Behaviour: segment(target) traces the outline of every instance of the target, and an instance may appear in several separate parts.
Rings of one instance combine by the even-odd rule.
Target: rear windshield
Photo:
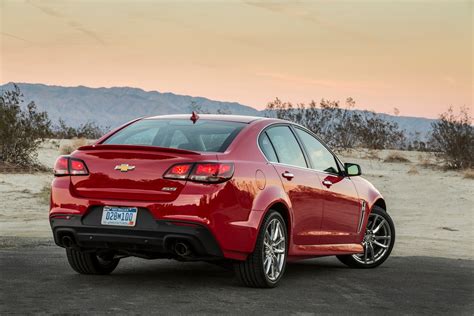
[[[238,122],[219,121],[213,120],[198,120],[195,124],[190,120],[159,120],[150,119],[146,120],[141,120],[128,126],[114,134],[101,144],[128,145],[137,145],[154,146],[180,149],[203,152],[224,152],[239,132],[247,124]]]

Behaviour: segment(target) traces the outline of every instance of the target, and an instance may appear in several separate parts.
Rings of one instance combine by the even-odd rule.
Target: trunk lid
[[[190,162],[205,160],[216,160],[216,154],[206,154],[185,150],[147,146],[119,145],[94,145],[79,148],[72,156],[84,161],[89,171],[89,176],[71,176],[72,189],[76,195],[87,198],[96,199],[134,200],[145,201],[160,201],[167,202],[175,200],[187,182],[178,180],[163,179],[163,175],[169,167],[177,163]]]

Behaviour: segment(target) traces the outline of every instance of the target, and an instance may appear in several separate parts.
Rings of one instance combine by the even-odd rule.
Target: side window
[[[270,142],[268,137],[266,133],[262,133],[259,140],[259,145],[268,161],[273,162],[278,162],[278,159],[271,143]]]
[[[308,153],[313,169],[326,172],[333,173],[338,173],[338,169],[337,164],[334,157],[332,153],[314,137],[310,134],[303,130],[296,128],[296,131]]]
[[[307,167],[303,153],[295,137],[292,132],[288,126],[279,126],[268,129],[267,132],[268,136],[275,149],[279,162],[291,165],[302,167]]]

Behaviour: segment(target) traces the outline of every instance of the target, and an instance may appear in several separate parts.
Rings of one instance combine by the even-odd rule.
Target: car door
[[[293,243],[300,245],[313,245],[318,243],[319,239],[319,230],[322,222],[323,208],[323,204],[322,195],[324,191],[317,174],[309,168],[302,150],[293,132],[288,125],[278,125],[267,129],[261,134],[259,142],[262,150],[267,158],[273,165],[279,175],[284,188],[290,200],[293,213],[293,224],[292,229]]]
[[[354,184],[350,178],[343,176],[340,170],[340,163],[338,163],[336,157],[313,135],[299,127],[295,127],[294,129],[306,152],[312,169],[318,173],[320,180],[325,192],[323,196],[324,202],[324,209],[319,242],[322,244],[331,244],[350,243],[355,241],[358,234],[359,224],[362,214],[362,207]]]

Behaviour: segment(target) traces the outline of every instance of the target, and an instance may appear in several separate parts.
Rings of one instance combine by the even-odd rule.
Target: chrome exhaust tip
[[[69,236],[63,236],[61,240],[61,241],[64,246],[64,247],[69,248],[73,247],[74,246],[74,242],[72,238]]]
[[[177,242],[174,247],[174,250],[177,255],[181,257],[185,257],[190,255],[191,253],[191,251],[189,247],[186,243],[182,242]]]

